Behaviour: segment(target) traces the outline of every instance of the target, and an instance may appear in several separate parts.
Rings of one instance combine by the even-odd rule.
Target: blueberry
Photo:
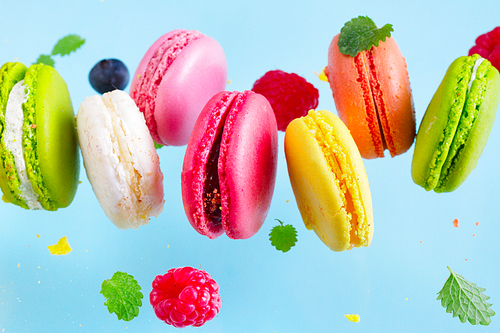
[[[91,70],[89,74],[89,81],[92,87],[98,92],[102,94],[116,89],[123,90],[127,85],[129,81],[129,71],[122,61],[115,59],[105,59],[98,62]]]

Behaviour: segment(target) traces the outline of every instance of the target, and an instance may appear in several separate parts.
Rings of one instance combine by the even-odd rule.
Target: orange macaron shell
[[[328,63],[325,72],[332,90],[338,114],[349,129],[363,158],[370,159],[384,156],[384,151],[388,149],[392,157],[399,155],[407,151],[413,143],[416,133],[414,108],[406,62],[393,38],[387,38],[385,42],[380,42],[378,47],[373,47],[367,51],[360,52],[355,58],[340,53],[337,45],[339,34],[333,38],[329,48]]]

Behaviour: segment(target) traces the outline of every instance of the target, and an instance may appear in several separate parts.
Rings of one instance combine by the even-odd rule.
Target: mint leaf
[[[52,55],[59,55],[63,56],[69,54],[70,52],[75,51],[83,45],[86,40],[77,35],[71,34],[62,38],[57,42],[52,51]]]
[[[164,145],[159,144],[155,142],[154,141],[154,145],[155,149],[159,149],[163,147]]]
[[[297,241],[297,233],[295,228],[291,224],[283,225],[282,221],[275,219],[281,224],[273,227],[269,235],[270,237],[271,245],[275,246],[277,250],[284,252],[288,251],[294,246]]]
[[[458,316],[461,322],[464,323],[468,320],[473,325],[481,324],[482,325],[489,325],[491,321],[491,317],[496,313],[490,308],[491,304],[486,302],[490,297],[483,294],[486,289],[479,287],[474,283],[468,281],[460,275],[452,271],[450,267],[447,267],[451,273],[448,279],[445,283],[442,289],[438,294],[437,300],[441,300],[441,305],[445,308],[447,313],[453,313],[453,317]]]
[[[48,65],[52,67],[54,67],[55,63],[51,56],[49,55],[47,55],[41,54],[38,58],[34,64],[43,64]]]
[[[110,280],[104,280],[102,284],[100,293],[103,294],[106,299],[105,304],[108,308],[109,313],[115,312],[119,320],[130,321],[139,315],[139,307],[142,306],[142,302],[143,294],[140,292],[141,288],[133,276],[129,275],[126,273],[117,271]]]
[[[337,45],[338,45],[340,53],[354,57],[360,52],[368,50],[373,46],[377,47],[379,45],[379,41],[385,41],[387,37],[390,37],[393,29],[391,24],[385,24],[382,28],[378,29],[373,20],[366,16],[358,16],[360,17],[354,18],[350,21],[346,22],[340,33]]]

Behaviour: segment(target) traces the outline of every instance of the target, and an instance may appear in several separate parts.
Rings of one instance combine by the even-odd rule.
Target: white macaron
[[[114,90],[101,96],[97,95],[87,98],[81,103],[77,116],[77,126],[79,142],[87,175],[98,200],[108,218],[120,229],[136,228],[149,222],[151,216],[157,217],[163,211],[163,175],[160,168],[158,155],[143,116],[134,102],[127,93],[120,90]]]

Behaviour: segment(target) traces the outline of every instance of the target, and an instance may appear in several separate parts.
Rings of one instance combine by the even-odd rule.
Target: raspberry
[[[268,72],[254,83],[252,90],[257,93],[264,95],[270,103],[274,111],[277,120],[278,130],[285,131],[288,124],[294,119],[300,117],[305,116],[310,109],[315,109],[318,104],[319,92],[314,86],[298,75],[294,73],[289,73],[279,70],[274,70]]]
[[[476,39],[475,44],[469,51],[469,56],[477,53],[482,57],[489,60],[496,69],[500,71],[500,26],[491,31],[484,34],[480,36]]]
[[[207,272],[189,267],[181,267],[168,270],[166,274],[156,276],[152,284],[153,289],[150,294],[150,302],[154,310],[157,317],[170,325],[180,328],[192,325],[197,327],[214,318],[218,313],[221,306],[221,302],[218,285]]]

